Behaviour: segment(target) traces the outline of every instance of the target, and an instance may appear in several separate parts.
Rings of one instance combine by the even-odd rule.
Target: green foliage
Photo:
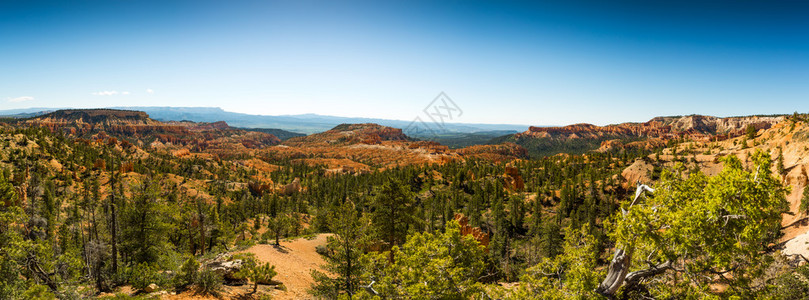
[[[374,204],[375,207],[371,217],[376,230],[375,231],[378,237],[387,243],[387,247],[391,247],[402,244],[404,242],[409,226],[417,222],[413,217],[414,210],[412,193],[405,184],[397,180],[393,179],[384,183],[376,193]]]
[[[199,269],[200,265],[195,258],[191,256],[183,263],[180,269],[180,273],[178,277],[181,281],[178,285],[185,286],[192,284],[196,282],[199,275]]]
[[[57,299],[55,295],[49,291],[47,287],[43,285],[37,285],[32,285],[23,295],[23,299],[38,300],[52,300]]]
[[[766,290],[760,298],[762,299],[783,300],[794,300],[805,299],[807,294],[809,296],[809,266],[803,265],[792,271],[788,271],[774,279],[768,285]]]
[[[809,187],[804,187],[800,204],[800,206],[799,210],[804,213],[809,213]]]
[[[759,275],[770,261],[761,257],[768,244],[777,240],[780,235],[781,213],[787,210],[784,187],[770,172],[771,162],[768,154],[758,151],[752,155],[753,170],[746,170],[734,155],[723,158],[724,168],[718,175],[709,178],[701,173],[683,174],[683,167],[679,166],[673,171],[664,171],[653,198],[630,208],[627,201],[623,205],[628,212],[625,216],[617,216],[612,227],[611,236],[619,246],[634,250],[632,266],[643,267],[671,260],[684,274],[679,280],[672,282],[652,282],[647,286],[651,294],[666,297],[680,297],[684,294],[707,293],[704,288],[713,281],[713,276],[733,270],[733,277],[719,275],[719,282],[728,284],[733,292],[745,296],[750,289],[750,279]]]
[[[23,263],[25,255],[24,249],[21,248],[26,244],[21,233],[21,229],[19,225],[24,223],[24,211],[17,205],[18,199],[13,186],[7,181],[5,176],[0,173],[0,208],[0,299],[18,299],[25,289],[26,284],[19,274],[24,267]]]
[[[594,291],[603,276],[602,272],[596,271],[597,263],[597,239],[588,233],[590,229],[586,226],[576,229],[570,227],[566,228],[567,236],[563,248],[560,254],[552,258],[544,258],[536,265],[526,270],[521,279],[521,286],[508,295],[508,298],[519,299],[531,298],[536,299],[593,299],[599,296]]]
[[[548,258],[552,258],[558,255],[561,251],[563,243],[563,238],[560,233],[560,225],[553,220],[548,221],[543,223],[541,229],[540,235],[538,237],[540,241],[541,248],[540,252],[543,256]]]
[[[142,181],[135,189],[135,195],[124,207],[122,211],[122,249],[130,253],[134,263],[154,262],[159,260],[161,253],[165,253],[168,246],[167,241],[171,227],[168,221],[169,209],[159,195],[160,191],[159,181],[147,178]]]
[[[409,236],[407,242],[400,247],[394,247],[391,251],[396,252],[397,259],[393,264],[388,261],[385,253],[370,253],[363,258],[367,267],[365,276],[367,282],[376,281],[373,287],[383,298],[438,299],[467,299],[479,296],[483,293],[483,286],[478,280],[485,272],[485,255],[483,247],[472,237],[460,234],[460,227],[456,221],[447,223],[446,232],[437,234],[427,233],[415,233]]]
[[[134,266],[130,269],[129,281],[133,288],[140,290],[143,290],[151,284],[155,284],[159,286],[164,286],[168,282],[168,278],[163,274],[160,271],[156,266],[145,263],[141,263]]]
[[[312,270],[312,276],[315,281],[309,293],[319,297],[335,298],[342,294],[352,295],[358,292],[362,265],[360,261],[362,254],[360,247],[367,243],[367,229],[368,219],[360,217],[353,202],[347,201],[340,206],[338,213],[339,218],[335,217],[331,222],[335,230],[335,235],[328,238],[327,246],[325,252],[329,254],[323,258],[327,264],[322,268],[334,275],[330,276],[317,270]]]
[[[756,137],[757,131],[756,127],[755,126],[751,124],[746,127],[746,138],[749,139],[753,139]]]
[[[200,272],[196,282],[197,293],[204,295],[219,296],[222,290],[222,284],[223,280],[222,276],[218,275],[213,271],[206,269]]]
[[[778,150],[778,155],[776,161],[776,170],[778,175],[782,177],[786,175],[786,172],[784,162],[783,150],[779,147]]]
[[[266,284],[270,282],[277,273],[275,270],[275,266],[268,263],[258,263],[254,265],[245,268],[247,271],[245,275],[248,279],[254,283],[253,293],[256,293],[259,282]]]

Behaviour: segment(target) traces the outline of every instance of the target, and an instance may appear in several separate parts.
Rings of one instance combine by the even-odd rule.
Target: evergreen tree
[[[786,174],[784,162],[783,150],[779,146],[778,150],[778,154],[777,158],[776,165],[777,174],[783,178]]]
[[[246,277],[253,281],[253,288],[252,293],[257,293],[258,283],[269,283],[277,273],[275,270],[275,266],[268,263],[256,263],[253,265],[248,267]]]
[[[512,237],[516,232],[522,232],[524,223],[524,211],[523,198],[519,195],[515,195],[509,198],[509,219]]]
[[[749,139],[753,139],[756,137],[757,131],[756,127],[753,125],[751,124],[746,127],[746,138]]]
[[[547,221],[543,223],[541,235],[542,251],[543,256],[547,257],[552,258],[559,254],[563,239],[560,233],[561,229],[559,225],[556,221]]]
[[[804,213],[809,213],[809,187],[804,187],[800,204],[800,211]]]
[[[401,245],[405,240],[409,225],[418,221],[413,216],[414,210],[412,194],[407,185],[402,184],[400,180],[392,179],[383,184],[377,192],[374,203],[374,210],[372,213],[372,219],[377,236],[386,243],[387,250],[396,245]],[[390,261],[394,260],[393,252],[391,252]]]
[[[478,281],[485,273],[485,256],[484,249],[473,237],[460,234],[460,227],[456,221],[450,221],[445,232],[437,234],[425,233],[415,233],[409,236],[407,242],[400,247],[393,248],[399,258],[395,263],[388,262],[384,253],[368,253],[363,260],[368,262],[370,273],[365,275],[376,282],[372,287],[379,296],[390,299],[469,299],[478,297],[484,290],[483,285]]]
[[[20,297],[23,290],[25,290],[25,282],[19,277],[19,272],[23,267],[24,254],[20,248],[24,241],[18,224],[23,224],[25,216],[23,211],[19,205],[19,201],[14,188],[4,175],[0,174],[0,251],[0,284],[0,299],[12,299]]]
[[[130,261],[136,263],[155,263],[167,247],[167,237],[171,227],[166,218],[167,210],[163,199],[159,199],[159,182],[151,178],[145,178],[136,189],[133,197],[122,212],[122,238],[123,246],[129,254]]]
[[[350,297],[358,292],[362,266],[360,259],[362,252],[360,248],[366,241],[368,220],[360,216],[352,201],[346,201],[340,206],[337,217],[331,220],[334,236],[329,237],[326,248],[328,254],[323,258],[327,261],[323,268],[335,276],[330,276],[317,270],[312,270],[311,274],[315,282],[309,292],[315,296],[333,299],[344,293]]]

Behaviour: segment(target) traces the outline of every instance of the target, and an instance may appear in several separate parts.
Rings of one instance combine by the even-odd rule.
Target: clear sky
[[[598,124],[645,120],[658,115],[703,114],[722,116],[809,111],[809,1],[620,1],[583,1],[577,0],[534,2],[498,1],[202,1],[138,0],[60,1],[0,0],[0,109],[40,107],[167,106],[217,106],[229,111],[271,115],[312,113],[328,115],[412,120],[439,92],[446,92],[464,111],[458,122],[544,125],[583,122]]]

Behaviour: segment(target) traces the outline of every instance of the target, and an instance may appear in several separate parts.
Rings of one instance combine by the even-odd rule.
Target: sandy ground
[[[289,241],[281,241],[281,247],[263,244],[254,246],[243,251],[253,253],[257,260],[275,265],[275,269],[278,274],[273,280],[284,284],[286,291],[280,290],[268,285],[259,285],[259,294],[272,294],[273,299],[314,299],[307,292],[313,281],[309,271],[313,269],[319,269],[325,262],[320,255],[316,253],[315,248],[319,245],[325,245],[330,234],[321,234],[312,239],[306,239],[302,238]],[[255,295],[251,293],[253,285],[249,284],[241,286],[225,286],[220,299],[252,299]],[[193,291],[188,291],[175,295],[168,294],[160,296],[162,299],[171,300],[212,300],[217,298],[206,296],[195,295]],[[131,294],[131,291],[122,291],[126,294]]]
[[[273,299],[309,299],[313,298],[307,292],[313,282],[310,272],[314,269],[318,269],[325,263],[322,257],[315,250],[316,246],[321,245],[325,245],[329,234],[321,234],[312,239],[298,239],[286,242],[281,240],[281,247],[263,244],[254,246],[244,251],[255,254],[257,260],[275,265],[275,269],[278,274],[273,280],[282,282],[286,288],[286,291],[278,290],[272,290]]]
[[[809,248],[809,232],[798,235],[792,239],[787,242],[784,246],[783,253],[788,255],[793,254],[798,254],[802,255],[807,258],[809,258],[809,250],[806,249]]]

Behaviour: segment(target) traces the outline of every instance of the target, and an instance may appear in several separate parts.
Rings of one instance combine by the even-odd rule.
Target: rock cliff
[[[516,143],[528,149],[534,155],[551,155],[559,153],[581,153],[598,149],[606,150],[622,147],[626,145],[643,148],[650,146],[658,146],[668,140],[682,138],[697,141],[717,141],[743,135],[749,125],[759,129],[767,129],[784,120],[784,116],[757,116],[720,118],[711,116],[695,115],[672,117],[657,117],[642,123],[625,123],[602,126],[587,124],[576,124],[558,127],[531,127],[526,131],[492,141],[496,143],[507,141]],[[650,141],[654,145],[639,142]]]
[[[191,152],[204,152],[220,156],[237,155],[252,149],[256,149],[280,143],[279,139],[273,135],[268,133],[244,130],[231,127],[225,122],[202,123],[188,122],[162,122],[151,119],[145,112],[137,111],[106,109],[73,109],[57,111],[40,116],[18,121],[28,126],[35,126],[48,128],[51,132],[62,132],[66,134],[86,138],[94,138],[112,136],[122,140],[127,140],[135,144],[146,144],[163,149],[176,156],[184,157],[189,156]]]

